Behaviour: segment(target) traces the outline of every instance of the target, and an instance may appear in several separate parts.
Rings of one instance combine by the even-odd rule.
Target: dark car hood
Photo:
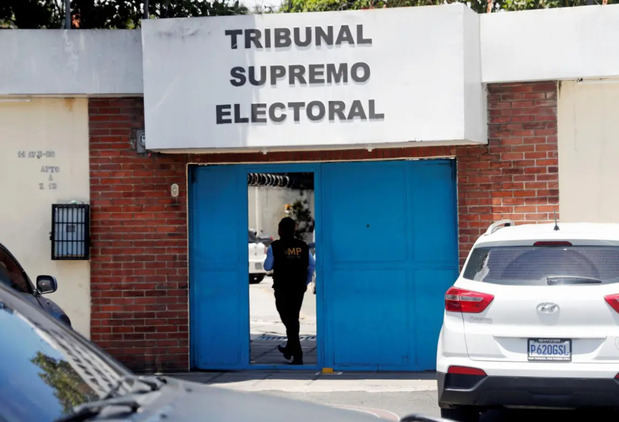
[[[46,312],[55,318],[64,323],[71,328],[71,322],[68,316],[61,307],[52,300],[46,297],[40,295],[36,297],[36,300],[45,312]]]
[[[142,406],[137,413],[129,416],[125,414],[119,418],[119,414],[100,414],[98,420],[114,421],[118,420],[145,421],[154,422],[189,421],[238,422],[244,421],[261,422],[303,422],[369,422],[388,421],[367,413],[319,405],[311,403],[255,393],[240,392],[165,377],[166,383],[160,390],[142,395],[137,399]]]

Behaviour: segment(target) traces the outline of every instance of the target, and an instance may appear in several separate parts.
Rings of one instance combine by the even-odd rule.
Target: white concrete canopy
[[[613,77],[619,75],[619,55],[617,51],[617,40],[619,40],[619,4],[602,6],[600,5],[487,14],[481,15],[482,82],[486,83],[513,82]]]
[[[142,52],[140,42],[140,31],[116,30],[0,30],[0,95],[127,95],[142,95]]]

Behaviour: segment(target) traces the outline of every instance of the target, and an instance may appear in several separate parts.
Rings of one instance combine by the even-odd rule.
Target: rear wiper
[[[140,408],[140,404],[133,398],[129,397],[119,397],[89,402],[74,407],[72,413],[64,417],[55,420],[55,422],[72,422],[85,420],[97,415],[106,408],[111,407],[128,407],[133,414]]]
[[[597,278],[582,276],[570,276],[566,275],[564,276],[550,276],[546,277],[547,285],[563,285],[586,284],[600,284],[604,282]]]

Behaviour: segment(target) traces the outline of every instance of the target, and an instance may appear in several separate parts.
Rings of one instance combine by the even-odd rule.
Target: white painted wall
[[[59,287],[57,292],[48,296],[63,308],[70,318],[75,329],[86,336],[90,335],[90,267],[88,261],[52,261],[50,236],[51,226],[51,204],[75,200],[89,202],[88,115],[88,99],[9,99],[0,97],[0,190],[3,200],[0,209],[0,241],[15,255],[34,282],[38,274],[50,274],[57,278]],[[42,172],[44,166],[57,167],[58,173]]]
[[[558,127],[560,216],[562,221],[619,222],[619,120],[616,115],[619,108],[619,80],[599,82],[561,82],[558,101]]]
[[[482,80],[485,83],[607,77],[619,75],[619,56],[616,42],[619,38],[619,5],[588,6],[486,14],[480,15],[480,26],[482,66]]]
[[[435,41],[431,31],[436,31],[443,43],[453,43],[462,38],[460,33],[454,39],[449,31],[464,31],[464,41],[453,54],[471,59],[477,49],[480,53],[481,83],[611,77],[619,75],[619,54],[616,54],[615,40],[619,39],[619,4],[613,4],[486,14],[476,15],[470,10],[462,10],[463,19],[458,23],[446,24],[432,17],[414,23],[420,34],[418,38],[426,43]],[[0,70],[0,95],[30,94],[35,95],[119,95],[143,93],[141,31],[111,30],[4,30],[0,32],[0,57],[4,58]],[[250,23],[273,19],[310,19],[329,15],[313,13],[255,15],[244,17]],[[429,13],[449,16],[461,4],[412,8],[415,14]],[[173,19],[147,21],[144,27],[174,25]],[[394,42],[404,47],[416,39],[403,36]],[[430,58],[422,54],[419,64],[423,69],[432,64]],[[171,65],[172,50],[161,52],[166,65]],[[196,50],[196,56],[214,57],[201,49]],[[386,11],[368,11],[353,12],[365,15]],[[396,9],[393,13],[412,13],[407,9]],[[465,73],[468,66],[475,66],[475,62],[465,61]],[[195,18],[182,21],[193,25]],[[335,15],[346,15],[352,12],[339,12]],[[207,76],[203,81],[207,83],[212,80]],[[450,70],[462,70],[459,65]],[[468,45],[467,52],[461,49]],[[210,20],[227,18],[205,18]]]
[[[0,56],[2,60],[0,67],[0,95],[73,95],[139,95],[143,92],[142,75],[142,53],[140,37],[140,31],[116,30],[4,30],[0,31]]]

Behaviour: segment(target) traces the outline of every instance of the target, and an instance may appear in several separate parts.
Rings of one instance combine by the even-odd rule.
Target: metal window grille
[[[52,247],[52,260],[89,260],[89,205],[83,204],[52,204],[52,231],[51,235]]]

